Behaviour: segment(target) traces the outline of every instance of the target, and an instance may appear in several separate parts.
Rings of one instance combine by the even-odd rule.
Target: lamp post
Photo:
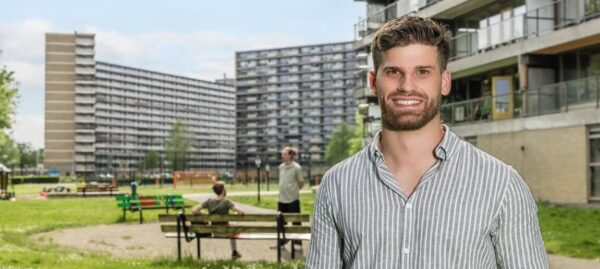
[[[269,191],[269,177],[270,167],[268,163],[268,158],[267,158],[265,166],[266,176],[267,191]]]
[[[261,160],[259,156],[257,155],[255,159],[255,163],[257,168],[257,200],[260,204],[260,170]]]

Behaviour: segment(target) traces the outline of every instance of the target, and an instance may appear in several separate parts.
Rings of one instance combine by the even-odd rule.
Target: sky
[[[13,136],[17,142],[29,143],[35,148],[42,148],[44,144],[44,37],[47,32],[71,33],[75,31],[96,34],[95,60],[212,81],[218,78],[235,76],[234,61],[236,51],[336,42],[350,41],[354,39],[354,24],[366,14],[365,3],[352,0],[271,0],[207,1],[203,0],[175,1],[141,0],[119,1],[109,0],[93,1],[58,0],[54,1],[12,0],[3,2],[0,11],[0,65],[14,72],[20,95],[12,130]]]

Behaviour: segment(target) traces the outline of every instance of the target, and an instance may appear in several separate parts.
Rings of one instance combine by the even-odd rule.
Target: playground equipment
[[[177,171],[173,172],[173,188],[176,188],[178,186],[186,186],[193,187],[194,185],[209,184],[214,184],[213,180],[217,180],[217,171],[211,170],[206,171]]]
[[[12,198],[15,197],[14,187],[12,183],[10,182],[9,177],[11,170],[9,169],[5,166],[1,164],[0,165],[0,199],[3,200],[7,200]],[[12,191],[8,191],[8,186],[10,185]]]

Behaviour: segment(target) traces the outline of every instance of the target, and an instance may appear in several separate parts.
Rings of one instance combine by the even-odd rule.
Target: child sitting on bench
[[[207,209],[209,214],[229,214],[229,211],[232,209],[238,213],[236,214],[244,214],[244,211],[239,207],[235,205],[229,200],[225,199],[226,193],[225,186],[224,182],[220,181],[216,181],[212,188],[214,192],[217,196],[214,198],[210,198],[201,204],[195,206],[192,210],[192,214],[202,214],[202,209]],[[232,259],[236,260],[242,257],[241,256],[237,249],[236,239],[231,239]],[[222,222],[217,224],[223,224]]]

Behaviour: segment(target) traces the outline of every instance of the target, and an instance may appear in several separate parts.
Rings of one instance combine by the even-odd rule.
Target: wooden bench
[[[276,240],[277,248],[277,261],[281,263],[281,249],[280,240],[310,240],[310,215],[306,214],[292,213],[260,214],[226,215],[194,215],[181,213],[179,214],[159,214],[159,220],[161,223],[161,231],[165,233],[167,237],[177,237],[177,246],[178,260],[181,260],[181,240],[185,239],[188,243],[197,238],[197,256],[200,260],[200,238],[207,238],[236,239],[271,239]],[[291,242],[291,258],[295,258],[294,244]],[[298,222],[302,224],[291,225],[291,222]]]
[[[175,194],[173,195],[158,195],[140,196],[120,195],[116,196],[117,206],[122,209],[123,213],[123,221],[126,217],[126,211],[134,212],[135,211],[139,211],[139,219],[140,223],[143,223],[143,211],[146,210],[160,209],[164,209],[168,215],[170,209],[180,209],[185,210],[185,208],[189,208],[191,206],[185,204],[182,194]]]

